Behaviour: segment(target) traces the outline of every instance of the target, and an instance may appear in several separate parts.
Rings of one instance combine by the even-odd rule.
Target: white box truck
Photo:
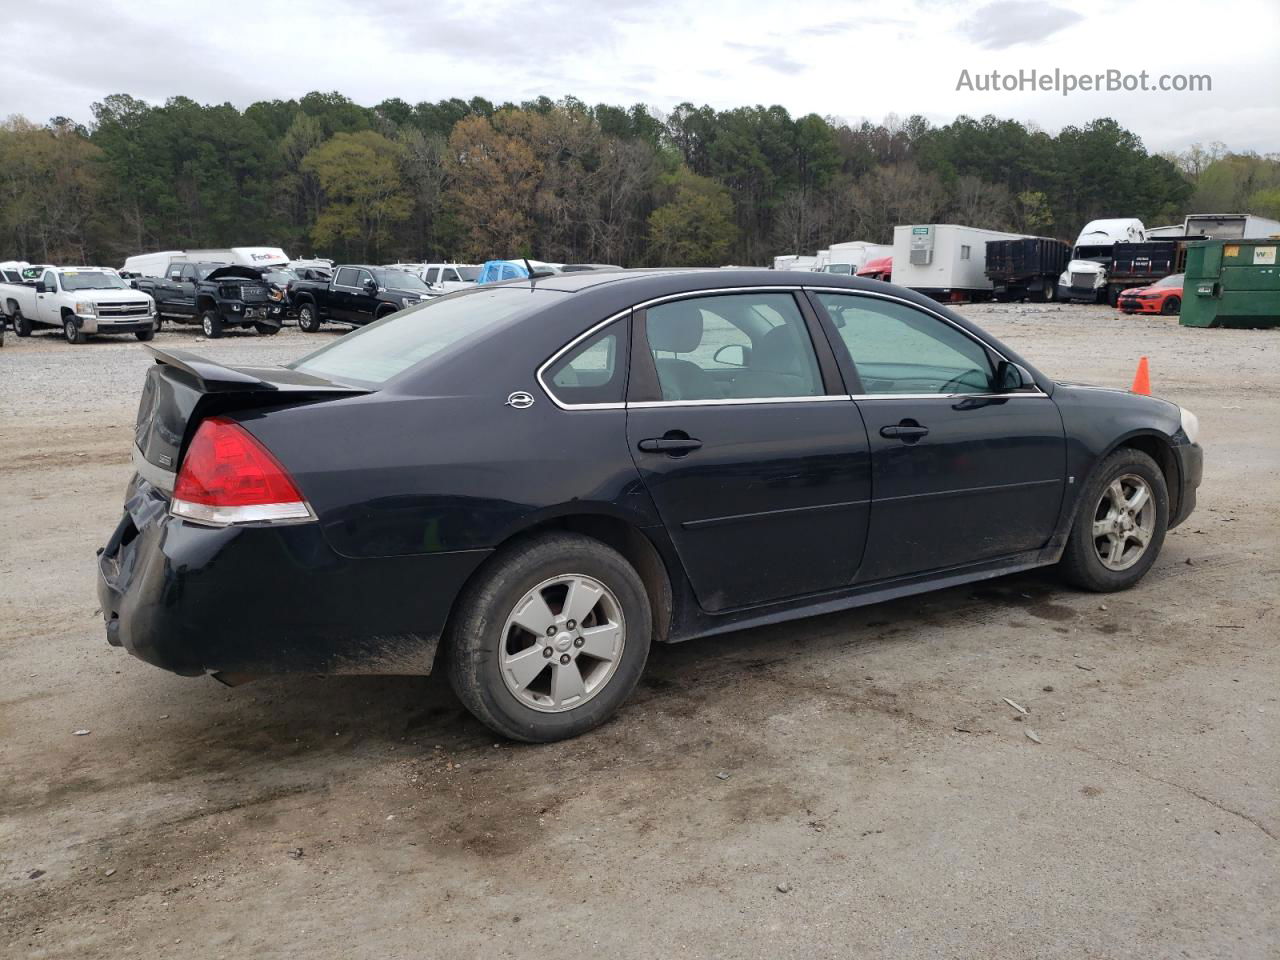
[[[1280,235],[1280,221],[1249,214],[1197,214],[1187,216],[1184,221],[1183,230],[1184,235],[1202,235],[1211,239],[1248,239],[1252,238],[1265,239],[1275,235]]]
[[[155,253],[130,256],[120,269],[121,275],[128,278],[147,277],[162,278],[168,276],[170,264],[191,262],[224,265],[248,266],[260,268],[283,267],[290,263],[290,257],[279,247],[236,247],[230,248],[161,251]]]
[[[828,252],[828,262],[821,268],[821,272],[848,275],[855,275],[868,261],[891,255],[893,250],[892,245],[874,243],[867,241],[850,241],[830,245]]]
[[[991,299],[993,282],[986,275],[986,243],[993,240],[1022,239],[1024,235],[951,224],[916,224],[895,226],[893,250],[893,282],[942,301],[967,299],[974,300]]]

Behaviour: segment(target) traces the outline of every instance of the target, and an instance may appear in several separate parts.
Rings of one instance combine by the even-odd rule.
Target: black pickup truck
[[[290,294],[300,329],[309,333],[319,331],[323,322],[330,321],[356,326],[362,326],[395,311],[417,304],[428,298],[432,292],[421,279],[404,271],[365,265],[339,265],[328,282],[314,281],[300,281],[293,284]]]
[[[272,335],[279,331],[285,318],[285,294],[265,276],[272,268],[197,262],[174,262],[165,278],[140,278],[132,282],[134,287],[150,294],[155,299],[159,319],[201,326],[206,337],[219,338],[226,327],[253,327],[260,335]]]

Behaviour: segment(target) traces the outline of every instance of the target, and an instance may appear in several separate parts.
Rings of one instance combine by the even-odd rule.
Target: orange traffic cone
[[[1132,393],[1151,396],[1148,356],[1141,356],[1139,360],[1133,383],[1131,387]]]

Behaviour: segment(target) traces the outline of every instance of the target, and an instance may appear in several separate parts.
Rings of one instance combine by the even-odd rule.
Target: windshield
[[[529,292],[503,288],[491,289],[445,298],[435,298],[422,305],[399,311],[360,329],[288,365],[292,369],[343,382],[364,386],[379,386],[413,366],[477,334],[484,334],[503,321],[531,307]]]
[[[420,278],[402,270],[388,270],[375,271],[380,285],[387,288],[410,291],[429,292],[429,288]]]
[[[477,266],[458,266],[454,268],[462,281],[473,282],[479,278],[481,268]]]
[[[85,272],[64,272],[60,274],[62,290],[67,291],[105,289],[127,289],[128,285],[116,274],[99,271],[89,271]]]
[[[1184,274],[1176,274],[1164,278],[1156,282],[1153,286],[1161,288],[1171,287],[1182,288],[1184,281]]]

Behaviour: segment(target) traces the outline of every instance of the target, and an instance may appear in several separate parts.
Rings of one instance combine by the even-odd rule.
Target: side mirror
[[[138,284],[138,280],[135,278],[129,280],[129,284],[132,289],[139,289]]]
[[[717,349],[713,356],[713,361],[728,366],[745,367],[747,362],[747,348],[740,344],[726,344]]]
[[[378,288],[376,281],[372,279],[366,279],[363,284],[363,287],[366,292],[372,294],[377,292]]]
[[[998,363],[995,380],[995,385],[997,392],[1013,392],[1035,384],[1029,371],[1017,364],[1003,359]]]
[[[36,281],[35,285],[35,289],[38,294],[43,294],[48,292],[48,288],[46,286],[43,281]]]

